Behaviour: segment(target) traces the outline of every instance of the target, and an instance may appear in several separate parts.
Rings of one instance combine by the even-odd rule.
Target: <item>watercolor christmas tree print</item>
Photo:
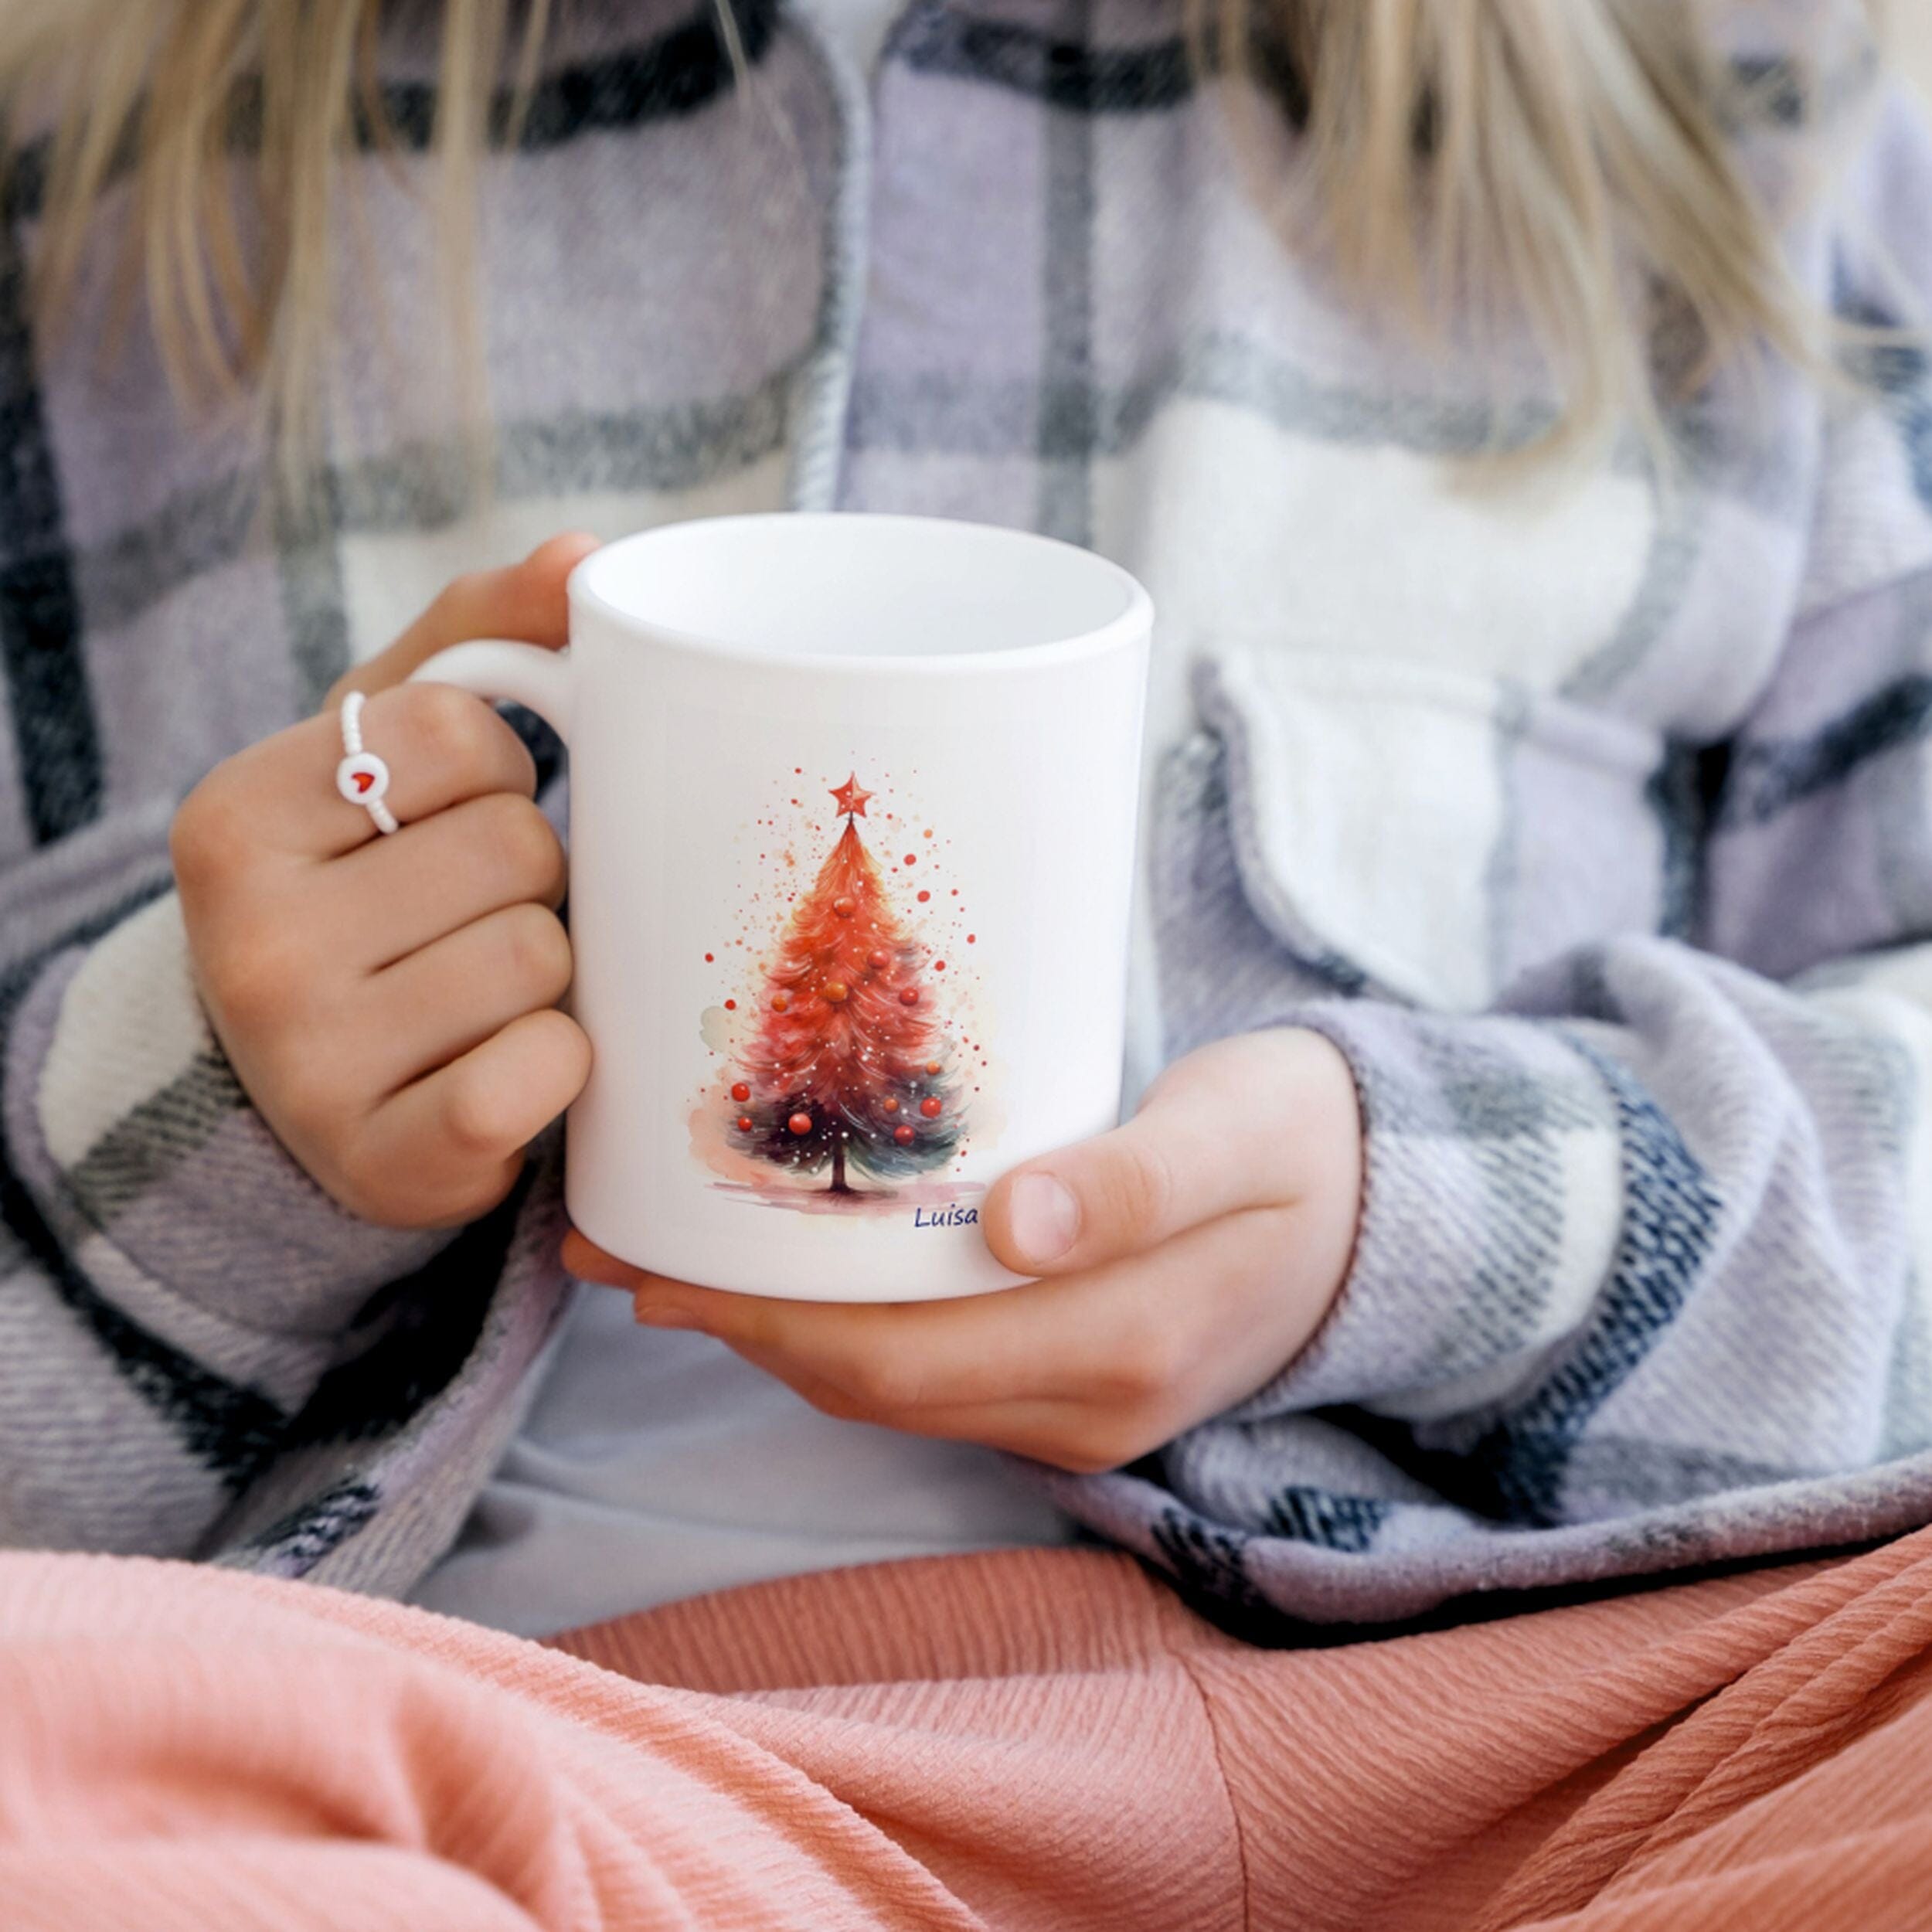
[[[949,962],[935,932],[957,923],[957,913],[930,917],[937,870],[931,827],[916,833],[877,824],[867,809],[875,796],[853,774],[828,791],[838,828],[811,877],[773,906],[764,951],[747,959],[742,995],[724,1001],[723,1024],[706,1035],[722,1066],[693,1121],[693,1150],[725,1177],[723,1184],[772,1204],[825,1211],[880,1202],[952,1202],[981,1190],[944,1181],[966,1141],[970,1104],[985,1060],[960,1024],[970,998],[957,959]],[[868,847],[866,832],[915,845],[883,866]],[[793,841],[815,858],[823,834]],[[801,854],[788,848],[780,860],[798,869]],[[954,934],[971,946],[977,933]]]

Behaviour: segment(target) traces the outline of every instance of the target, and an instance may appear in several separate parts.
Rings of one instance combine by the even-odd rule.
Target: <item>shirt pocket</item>
[[[1522,971],[1576,947],[1618,935],[1672,928],[1694,832],[1673,778],[1681,764],[1660,733],[1499,679],[1391,658],[1313,652],[1241,641],[1202,652],[1195,671],[1201,716],[1223,746],[1227,829],[1238,886],[1255,919],[1298,960],[1319,963],[1329,981],[1356,980],[1362,992],[1433,1010],[1480,1011]]]

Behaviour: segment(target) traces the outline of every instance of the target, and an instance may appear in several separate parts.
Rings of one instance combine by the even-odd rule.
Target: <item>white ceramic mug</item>
[[[1113,1124],[1120,1099],[1129,910],[1151,602],[1130,575],[1088,552],[1029,534],[932,519],[796,514],[724,518],[662,526],[597,550],[570,577],[570,647],[563,653],[492,641],[443,651],[414,674],[529,706],[556,727],[570,750],[570,916],[576,965],[570,1005],[593,1043],[594,1070],[566,1124],[566,1201],[573,1222],[607,1251],[664,1275],[723,1288],[798,1298],[889,1301],[959,1295],[1011,1284],[978,1228],[984,1191],[1008,1167]]]

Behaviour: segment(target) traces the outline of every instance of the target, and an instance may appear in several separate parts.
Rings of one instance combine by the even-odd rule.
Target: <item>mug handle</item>
[[[438,682],[468,690],[483,698],[517,702],[537,713],[568,743],[576,680],[570,649],[553,651],[524,643],[495,640],[464,642],[435,654],[410,672],[408,682]]]

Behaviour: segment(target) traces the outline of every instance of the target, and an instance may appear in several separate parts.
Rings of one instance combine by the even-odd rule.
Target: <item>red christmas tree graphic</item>
[[[763,993],[757,1032],[737,1056],[740,1077],[731,1087],[733,1141],[742,1149],[783,1168],[809,1175],[830,1166],[830,1192],[851,1192],[849,1168],[881,1180],[904,1178],[944,1165],[957,1148],[961,1123],[939,1023],[920,976],[925,950],[896,920],[883,879],[855,828],[871,794],[859,788],[855,776],[832,792],[846,825],[810,889],[792,911]]]

